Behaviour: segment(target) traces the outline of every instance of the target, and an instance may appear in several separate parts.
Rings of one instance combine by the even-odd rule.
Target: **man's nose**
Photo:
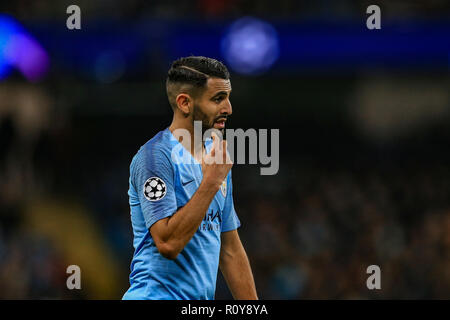
[[[225,114],[230,115],[232,114],[232,109],[231,102],[228,100],[225,104],[222,110],[221,109],[221,114]]]

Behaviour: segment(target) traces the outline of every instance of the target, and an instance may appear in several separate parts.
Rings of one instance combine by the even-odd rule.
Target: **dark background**
[[[234,165],[233,178],[235,207],[242,223],[239,232],[251,262],[259,296],[264,299],[380,299],[450,298],[450,170],[449,161],[450,61],[450,13],[447,1],[378,1],[252,1],[248,0],[146,1],[16,1],[1,5],[0,27],[0,299],[119,299],[128,287],[128,273],[133,251],[127,192],[130,160],[142,144],[170,124],[172,114],[163,88],[167,71],[173,59],[191,54],[210,56],[224,61],[231,70],[233,115],[226,125],[231,128],[280,129],[280,169],[275,176],[260,176],[260,165]],[[251,72],[231,59],[222,43],[229,35],[236,20],[248,24],[237,56],[250,57]],[[82,270],[82,291],[66,289],[66,268],[74,263]],[[366,29],[366,7],[372,3],[381,6],[382,30]],[[72,3],[81,6],[81,30],[66,29],[66,7]],[[381,290],[366,289],[367,267],[374,264],[381,266]],[[11,50],[11,34],[26,35],[35,41]],[[216,299],[232,297],[219,274]]]

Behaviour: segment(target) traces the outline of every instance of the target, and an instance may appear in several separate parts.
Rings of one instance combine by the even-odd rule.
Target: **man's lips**
[[[220,121],[216,121],[214,125],[215,129],[216,128],[222,129],[225,128],[225,120],[218,120]]]
[[[215,121],[214,126],[216,128],[223,129],[225,127],[225,123],[227,119],[225,118],[220,118]]]

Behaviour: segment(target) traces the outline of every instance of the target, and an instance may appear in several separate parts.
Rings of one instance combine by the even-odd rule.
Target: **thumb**
[[[211,135],[213,142],[212,144],[214,148],[215,149],[217,150],[220,146],[220,141],[219,137],[216,132],[213,131],[211,134]]]

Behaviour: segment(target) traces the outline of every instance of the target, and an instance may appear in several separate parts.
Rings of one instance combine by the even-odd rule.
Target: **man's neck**
[[[179,141],[185,149],[189,151],[194,158],[199,162],[201,162],[202,155],[204,151],[203,137],[201,133],[200,139],[196,139],[199,141],[195,141],[194,136],[194,127],[191,118],[187,118],[182,121],[178,121],[174,118],[169,128],[172,133],[178,129],[184,129],[188,131],[190,135],[190,141],[186,141],[180,138]]]

